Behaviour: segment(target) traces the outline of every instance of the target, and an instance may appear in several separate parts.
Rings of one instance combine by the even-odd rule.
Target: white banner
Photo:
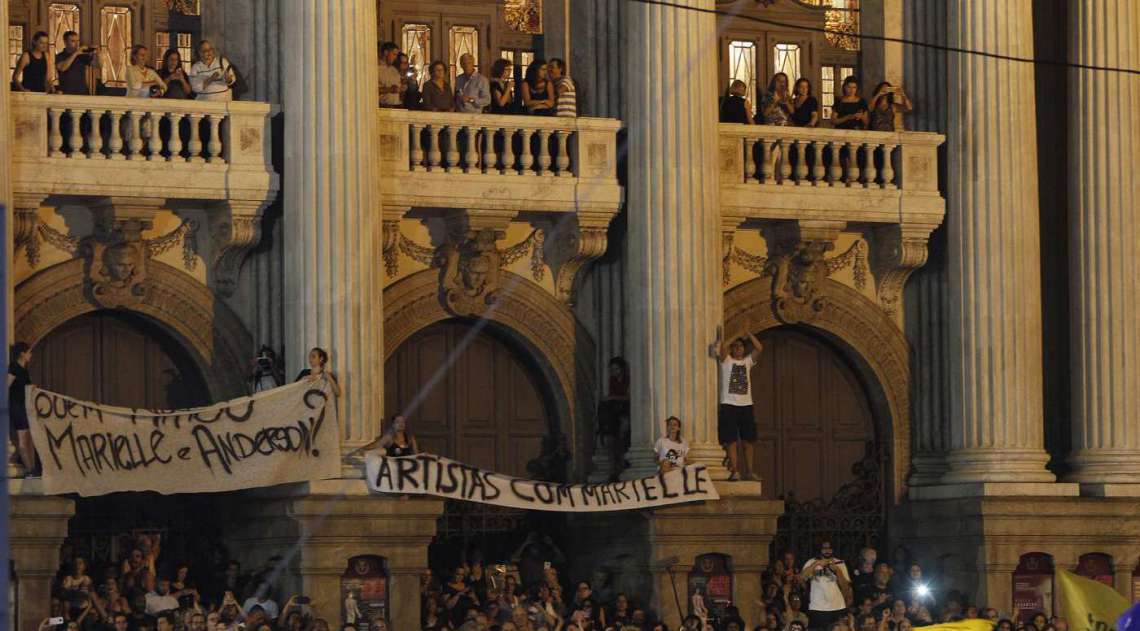
[[[374,452],[366,455],[366,478],[372,492],[402,494],[424,494],[522,509],[569,512],[594,512],[632,510],[720,498],[704,465],[691,465],[667,473],[636,480],[599,484],[566,484],[520,479],[484,470],[432,454],[390,457]]]
[[[88,496],[124,491],[155,491],[163,493],[217,492],[339,477],[340,473],[339,426],[335,401],[320,382],[301,382],[202,408],[179,410],[147,410],[112,407],[78,400],[34,387],[28,388],[27,405],[31,433],[43,467],[43,481],[45,494],[73,493]]]

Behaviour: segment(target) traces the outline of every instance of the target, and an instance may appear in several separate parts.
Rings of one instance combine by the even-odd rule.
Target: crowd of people
[[[524,78],[516,91],[513,63],[505,58],[498,59],[491,65],[489,78],[477,70],[474,56],[469,53],[462,54],[458,60],[459,70],[452,87],[446,63],[437,59],[428,65],[428,77],[420,84],[407,54],[390,41],[380,46],[379,89],[380,107],[449,112],[577,116],[577,90],[563,60],[556,58],[548,60],[536,59],[527,67]]]
[[[228,59],[220,54],[209,40],[201,40],[197,47],[197,59],[186,72],[181,54],[176,47],[165,51],[157,68],[151,66],[151,50],[143,44],[134,44],[129,51],[129,63],[125,69],[126,96],[137,98],[160,98],[229,101],[233,99],[234,87],[238,80],[238,74]],[[63,36],[63,49],[52,58],[48,33],[39,30],[33,35],[30,48],[21,54],[11,77],[11,86],[14,91],[86,95],[93,92],[91,69],[99,69],[106,61],[98,48],[82,44],[76,31],[66,31]]]
[[[879,558],[875,549],[863,548],[850,571],[846,562],[836,556],[830,542],[822,541],[816,556],[801,563],[790,550],[774,560],[763,576],[763,593],[745,596],[752,603],[707,603],[699,592],[691,593],[682,605],[664,595],[660,606],[671,612],[674,605],[682,607],[680,631],[908,631],[916,627],[972,619],[986,619],[999,631],[1069,631],[1065,619],[1034,612],[1025,620],[993,607],[970,603],[959,591],[936,588],[941,581],[927,576],[919,563],[902,560],[893,565]],[[589,581],[565,582],[558,571],[559,551],[533,535],[510,560],[516,564],[462,563],[449,570],[442,581],[429,574],[422,586],[422,626],[423,631],[669,631],[661,619],[667,611],[653,611],[646,595],[615,592],[610,585]],[[544,549],[551,551],[547,561],[531,552]],[[741,611],[752,610],[756,619],[745,620]]]
[[[760,99],[757,109],[747,97],[748,85],[742,80],[733,80],[721,102],[720,122],[808,127],[821,126],[821,106],[813,92],[811,80],[799,77],[789,91],[789,77],[781,71],[773,75]],[[840,93],[834,104],[830,121],[833,128],[882,131],[902,131],[900,116],[913,110],[913,105],[902,89],[884,81],[875,88],[870,104],[861,96],[859,82],[855,77],[848,77],[842,82]]]
[[[244,573],[239,561],[222,559],[199,566],[183,560],[171,561],[162,554],[162,537],[154,533],[136,535],[123,559],[93,566],[83,557],[75,556],[64,561],[53,583],[50,618],[43,621],[41,628],[62,631],[330,631],[329,619],[336,620],[340,612],[331,612],[326,619],[304,596],[282,594],[276,587],[281,557],[275,556],[254,572]],[[367,631],[389,631],[385,621],[371,626]]]

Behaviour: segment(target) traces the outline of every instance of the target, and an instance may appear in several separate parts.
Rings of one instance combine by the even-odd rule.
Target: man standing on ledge
[[[718,438],[727,453],[729,462],[729,481],[744,480],[759,481],[759,477],[751,470],[757,431],[754,415],[750,372],[764,347],[749,329],[746,336],[752,345],[752,352],[746,355],[743,337],[733,341],[727,351],[723,345],[722,330],[718,328],[715,350],[720,367],[720,400],[718,424]]]
[[[806,582],[810,582],[810,596],[808,612],[811,629],[826,629],[846,615],[847,603],[843,592],[849,589],[850,579],[844,561],[833,556],[833,549],[830,541],[825,540],[820,543],[820,556],[807,560],[801,572],[801,578]]]

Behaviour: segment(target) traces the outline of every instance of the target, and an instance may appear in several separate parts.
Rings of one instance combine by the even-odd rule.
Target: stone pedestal
[[[52,584],[60,565],[60,550],[68,531],[68,521],[74,513],[74,502],[66,498],[42,495],[40,479],[28,480],[10,480],[7,485],[10,496],[10,512],[8,524],[10,554],[15,566],[16,579],[18,583],[18,612],[17,631],[37,631],[40,622],[49,616]]]
[[[311,597],[313,609],[335,629],[342,625],[341,577],[350,558],[359,555],[378,555],[386,559],[389,576],[389,626],[393,629],[415,629],[420,623],[420,578],[428,567],[427,549],[436,532],[436,523],[443,510],[443,501],[425,497],[400,498],[395,496],[369,495],[362,480],[333,480],[285,489],[250,493],[234,500],[232,526],[226,537],[240,553],[243,567],[260,567],[272,555],[282,555],[284,567],[276,586],[280,593],[302,594]]]
[[[1140,159],[1140,125],[1133,116],[1107,116],[1084,103],[1135,103],[1140,96],[1140,80],[1130,75],[1069,68],[1070,85],[1086,87],[1069,90],[1068,126],[1071,320],[1072,448],[1067,462],[1073,468],[1067,480],[1080,483],[1088,494],[1140,494],[1140,488],[1126,489],[1104,488],[1112,484],[1140,485],[1140,330],[1135,319],[1140,302],[1140,287],[1136,275],[1136,262],[1140,249],[1140,191],[1130,170]],[[1073,0],[1068,4],[1069,60],[1074,64],[1133,68],[1140,67],[1140,7],[1129,0]]]
[[[1116,570],[1115,588],[1123,594],[1131,595],[1131,572],[1140,549],[1140,501],[1133,499],[1056,498],[1028,497],[980,497],[927,501],[908,501],[896,510],[890,529],[897,543],[907,547],[928,572],[944,577],[944,588],[961,590],[972,604],[996,607],[1004,615],[1012,615],[1012,576],[1022,554],[1043,551],[1053,556],[1055,567],[1072,571],[1083,553],[1100,552],[1112,555]]]
[[[717,113],[709,98],[717,92],[716,56],[707,53],[717,47],[713,0],[684,0],[665,6],[641,3],[623,3],[626,30],[623,62],[628,88],[625,112],[628,127],[629,182],[627,187],[628,239],[629,252],[626,287],[631,375],[631,447],[629,477],[639,477],[656,470],[651,447],[664,432],[665,419],[674,415],[680,418],[691,447],[690,460],[708,465],[714,478],[727,477],[716,435],[717,366],[709,351],[723,317],[719,254],[720,238],[717,159],[718,138]]]
[[[340,404],[342,443],[346,452],[367,443],[379,434],[383,412],[383,341],[381,208],[376,193],[377,166],[375,146],[377,66],[376,2],[369,0],[326,2],[289,0],[280,7],[282,105],[284,117],[284,246],[288,251],[285,272],[285,335],[290,375],[305,366],[309,347],[321,346],[331,354],[331,367],[345,392]]]
[[[653,612],[671,628],[679,628],[681,620],[689,613],[688,579],[699,555],[714,553],[729,555],[733,574],[733,600],[750,628],[759,623],[757,609],[762,588],[762,572],[768,565],[769,546],[776,534],[777,520],[783,511],[783,501],[760,500],[760,483],[717,483],[720,501],[694,503],[653,510],[571,517],[571,526],[580,536],[581,548],[570,553],[571,562],[581,564],[570,568],[570,576],[591,576],[597,569],[605,569],[611,576],[615,592],[652,595],[649,603],[634,603]]]
[[[973,55],[948,54],[948,207],[949,274],[950,450],[943,482],[950,484],[1052,482],[1055,477],[1045,469],[1042,394],[1042,342],[1040,256],[1035,117],[1024,114],[1034,110],[1034,78],[1032,65]],[[947,41],[953,47],[1024,57],[1033,55],[1032,0],[961,0],[948,8]]]

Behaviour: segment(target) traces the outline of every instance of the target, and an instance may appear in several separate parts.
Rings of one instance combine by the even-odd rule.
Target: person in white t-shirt
[[[842,592],[850,582],[850,577],[844,562],[838,558],[834,557],[831,542],[826,540],[820,543],[820,556],[807,560],[801,571],[801,578],[810,583],[808,615],[810,620],[810,629],[827,629],[833,623],[841,619],[846,614],[847,602]]]
[[[213,101],[231,101],[233,97],[232,87],[236,81],[236,74],[232,65],[228,59],[218,53],[211,42],[203,39],[198,45],[199,60],[192,65],[189,76],[191,86],[198,100]]]
[[[665,473],[685,466],[689,445],[682,435],[681,430],[681,420],[673,415],[666,420],[666,435],[658,439],[654,446],[654,452],[660,473]]]
[[[752,346],[751,354],[746,352],[744,339],[735,339],[726,350],[723,342],[722,331],[718,328],[715,350],[720,367],[720,402],[718,424],[719,443],[725,448],[729,461],[730,481],[741,480],[760,480],[751,469],[757,431],[753,411],[751,371],[757,360],[763,347],[759,340],[749,331],[747,337]]]

